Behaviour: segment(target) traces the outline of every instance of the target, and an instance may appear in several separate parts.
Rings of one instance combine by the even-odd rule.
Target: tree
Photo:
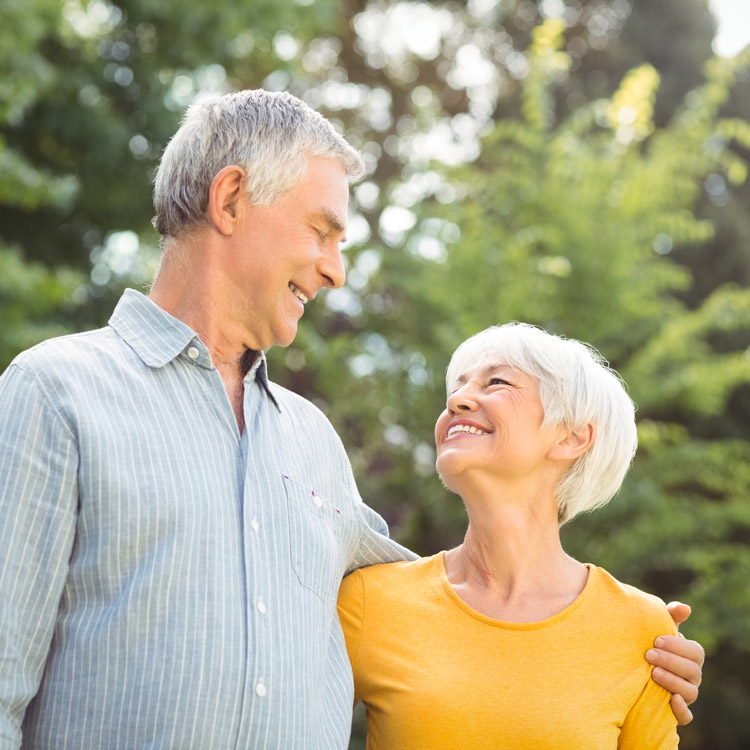
[[[4,332],[0,342],[0,362],[7,362],[19,351],[42,339],[65,331],[65,327],[54,321],[53,317],[65,312],[70,298],[82,280],[78,275],[63,268],[55,272],[38,263],[28,265],[23,262],[19,245],[0,235],[0,327]],[[48,93],[55,75],[49,63],[37,50],[38,41],[57,23],[59,16],[58,3],[36,0],[31,5],[11,4],[5,9],[5,19],[0,46],[0,76],[4,82],[0,106],[0,126],[4,129],[21,123],[27,111]],[[57,176],[31,162],[25,154],[7,143],[0,132],[0,203],[20,211],[29,212],[45,209],[63,215],[75,198],[78,183],[70,176]]]
[[[465,520],[459,501],[444,492],[433,472],[432,422],[444,403],[442,371],[458,341],[487,325],[514,317],[595,342],[624,374],[638,403],[641,452],[622,493],[608,508],[569,526],[567,548],[667,597],[682,596],[696,608],[686,633],[701,638],[711,652],[696,725],[683,732],[683,747],[742,747],[748,741],[740,706],[747,701],[747,650],[737,630],[747,617],[746,511],[750,398],[745,351],[750,343],[746,237],[748,80],[743,61],[705,63],[713,31],[706,0],[562,0],[455,3],[388,0],[273,0],[226,6],[199,0],[147,3],[141,0],[5,3],[0,68],[0,280],[1,368],[21,349],[54,333],[104,324],[123,285],[146,285],[159,257],[149,196],[151,174],[183,108],[199,95],[248,87],[287,88],[326,114],[365,154],[369,175],[353,192],[348,284],[309,308],[294,347],[270,353],[273,377],[322,405],[344,437],[364,496],[387,516],[395,534],[423,553],[456,543]],[[565,29],[541,22],[559,14]]]

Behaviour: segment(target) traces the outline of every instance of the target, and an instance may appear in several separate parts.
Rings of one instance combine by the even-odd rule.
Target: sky
[[[734,55],[750,42],[750,0],[709,0],[718,21],[718,31],[714,44],[714,51],[718,54],[725,57]]]

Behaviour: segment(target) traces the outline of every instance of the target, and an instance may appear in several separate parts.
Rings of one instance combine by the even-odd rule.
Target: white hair
[[[563,524],[583,512],[605,505],[619,489],[632,461],[637,445],[634,404],[626,392],[623,380],[591,345],[551,334],[540,328],[523,323],[515,322],[489,328],[469,338],[456,349],[447,368],[446,385],[449,393],[453,390],[458,376],[475,365],[490,358],[538,378],[540,398],[544,413],[543,425],[563,425],[572,430],[579,430],[591,422],[595,428],[594,444],[575,461],[560,481],[556,489],[559,524]]]
[[[163,237],[176,237],[187,228],[206,223],[206,211],[211,184],[220,170],[229,165],[241,166],[247,174],[247,195],[255,205],[270,205],[278,200],[304,176],[308,157],[321,156],[339,159],[350,180],[360,179],[364,172],[363,158],[333,127],[330,122],[299,99],[287,93],[258,90],[246,90],[226,95],[203,98],[189,107],[178,130],[165,149],[155,177],[154,196],[155,216],[152,223]]]

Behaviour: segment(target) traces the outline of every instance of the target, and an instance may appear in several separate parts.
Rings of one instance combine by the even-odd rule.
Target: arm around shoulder
[[[359,514],[361,530],[358,547],[348,571],[376,564],[417,559],[417,555],[389,537],[387,525],[381,516],[360,500],[356,508]]]
[[[71,429],[62,419],[33,373],[12,364],[0,379],[0,603],[0,739],[20,744],[20,728],[27,705],[37,692],[48,653],[67,571],[76,524],[78,451]]]

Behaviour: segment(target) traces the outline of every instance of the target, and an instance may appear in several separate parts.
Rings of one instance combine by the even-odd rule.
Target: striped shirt
[[[208,349],[194,331],[137,292],[127,290],[105,329],[47,341],[17,357],[0,379],[0,748],[123,748],[253,748],[334,750],[348,745],[353,694],[350,669],[335,606],[341,576],[359,566],[411,556],[388,538],[384,521],[360,500],[341,441],[323,414],[308,401],[266,380],[266,359],[260,356],[244,380],[244,433],[240,433],[219,372],[212,366]]]

